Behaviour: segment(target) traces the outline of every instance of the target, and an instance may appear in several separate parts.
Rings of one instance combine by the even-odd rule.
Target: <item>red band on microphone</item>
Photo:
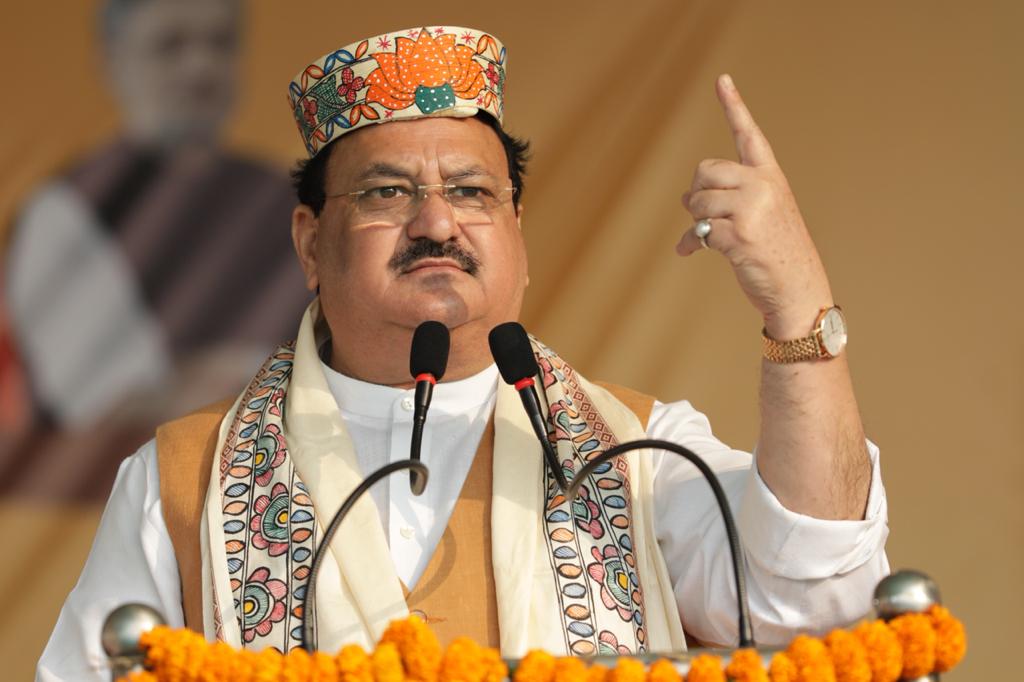
[[[416,384],[422,381],[429,381],[432,385],[436,385],[437,381],[433,374],[427,373],[422,373],[415,377]]]
[[[514,388],[518,391],[520,391],[527,387],[534,386],[534,379],[531,377],[527,377],[514,383]]]

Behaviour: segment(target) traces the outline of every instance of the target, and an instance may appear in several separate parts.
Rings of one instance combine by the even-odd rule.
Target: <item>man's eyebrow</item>
[[[383,162],[375,162],[362,171],[356,178],[357,182],[375,178],[382,177],[412,178],[412,173],[396,166]]]
[[[471,165],[456,170],[445,176],[446,181],[461,179],[469,177],[478,177],[482,176],[489,177],[494,177],[493,173],[485,167],[477,165]]]

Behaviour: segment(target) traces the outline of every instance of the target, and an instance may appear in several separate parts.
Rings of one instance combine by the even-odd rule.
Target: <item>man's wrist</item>
[[[847,340],[847,331],[845,319],[840,308],[834,304],[820,308],[809,331],[793,338],[780,339],[773,336],[765,326],[762,331],[763,357],[773,363],[788,364],[823,359],[836,358],[845,348]]]

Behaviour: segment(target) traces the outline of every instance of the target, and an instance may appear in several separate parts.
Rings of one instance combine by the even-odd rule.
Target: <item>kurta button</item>
[[[401,403],[402,408],[408,411],[412,411],[414,406],[414,402],[412,397],[406,397],[402,398]]]
[[[406,539],[410,539],[414,537],[415,531],[413,527],[407,526],[403,526],[400,530],[401,536]]]

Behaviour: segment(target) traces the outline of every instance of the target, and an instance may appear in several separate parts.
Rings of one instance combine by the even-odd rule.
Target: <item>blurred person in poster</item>
[[[8,319],[3,358],[4,402],[14,405],[2,429],[22,432],[14,452],[5,457],[4,469],[32,467],[57,468],[51,458],[26,466],[24,452],[46,450],[59,457],[69,433],[75,434],[75,458],[82,459],[81,443],[94,442],[95,457],[111,458],[97,487],[104,492],[118,460],[162,419],[240,388],[257,360],[290,334],[309,297],[290,247],[291,191],[284,173],[219,148],[218,137],[236,98],[242,8],[236,0],[109,0],[102,6],[99,22],[107,74],[123,115],[123,129],[114,140],[78,160],[36,192],[22,209],[4,257],[4,293]],[[26,476],[4,476],[8,487]]]

